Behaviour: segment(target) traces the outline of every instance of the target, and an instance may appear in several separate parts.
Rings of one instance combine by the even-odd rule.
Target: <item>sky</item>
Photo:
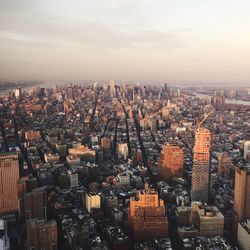
[[[207,1],[195,0],[70,0],[0,0],[0,81],[15,81],[38,80],[46,81],[73,80],[121,80],[163,82],[179,83],[183,82],[220,83],[250,83],[250,0],[211,0]]]

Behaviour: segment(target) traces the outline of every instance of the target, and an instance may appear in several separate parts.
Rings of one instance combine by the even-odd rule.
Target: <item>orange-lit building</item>
[[[168,223],[164,204],[162,200],[158,198],[158,194],[155,189],[150,189],[146,186],[144,190],[139,191],[138,197],[131,197],[130,201],[129,220],[131,232],[135,239],[136,240],[144,240],[153,238],[166,237],[168,236]]]
[[[171,145],[167,144],[169,145],[165,145],[160,155],[160,159],[158,163],[158,173],[161,178],[162,179],[167,181],[171,179],[173,177],[181,177],[183,174],[184,155],[183,151],[179,146]]]
[[[195,145],[193,149],[193,161],[192,176],[192,180],[191,197],[192,201],[199,201],[207,203],[208,199],[209,192],[210,172],[210,159],[211,141],[212,137],[210,131],[204,128],[200,128],[196,130],[195,137]]]
[[[19,166],[18,153],[10,152],[6,152],[8,153],[0,153],[0,184],[1,182],[0,189],[0,213],[4,213],[17,212],[18,210],[18,201],[17,182],[19,179]]]
[[[111,146],[111,138],[107,137],[103,137],[105,138],[101,138],[101,146],[103,149],[107,149],[110,150]]]
[[[239,223],[240,222],[247,218],[250,218],[250,167],[247,167],[243,168],[237,168],[235,171],[235,179],[234,200],[234,210],[237,215]]]
[[[41,137],[40,131],[36,131],[30,130],[28,131],[26,131],[25,134],[25,139],[28,140],[40,139]]]

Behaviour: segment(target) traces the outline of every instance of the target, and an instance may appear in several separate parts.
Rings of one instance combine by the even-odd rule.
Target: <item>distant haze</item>
[[[243,84],[250,83],[250,13],[250,0],[211,0],[207,1],[195,0],[72,0],[0,0],[0,81],[17,81],[28,80],[57,81],[111,79],[128,79],[136,81],[184,82],[239,83]]]

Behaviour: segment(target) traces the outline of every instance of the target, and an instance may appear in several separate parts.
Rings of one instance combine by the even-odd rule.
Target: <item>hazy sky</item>
[[[229,82],[250,83],[250,0],[110,0],[0,0],[0,80],[53,80],[122,79],[123,75],[128,79],[139,81],[148,80],[178,82]]]

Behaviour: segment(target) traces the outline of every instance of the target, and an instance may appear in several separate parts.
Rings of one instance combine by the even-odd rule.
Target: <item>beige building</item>
[[[100,195],[91,193],[87,193],[86,196],[86,208],[88,212],[92,212],[90,211],[94,208],[100,208],[101,206],[101,199]]]
[[[181,225],[185,227],[189,226],[194,225],[197,230],[198,228],[198,235],[205,236],[219,235],[223,235],[224,231],[224,217],[217,207],[215,206],[203,206],[201,202],[193,202],[191,206],[192,207],[177,207],[178,218],[178,222],[180,226]]]
[[[245,250],[250,250],[250,219],[246,219],[246,220],[238,224],[238,233],[237,240],[240,247],[240,249]]]

